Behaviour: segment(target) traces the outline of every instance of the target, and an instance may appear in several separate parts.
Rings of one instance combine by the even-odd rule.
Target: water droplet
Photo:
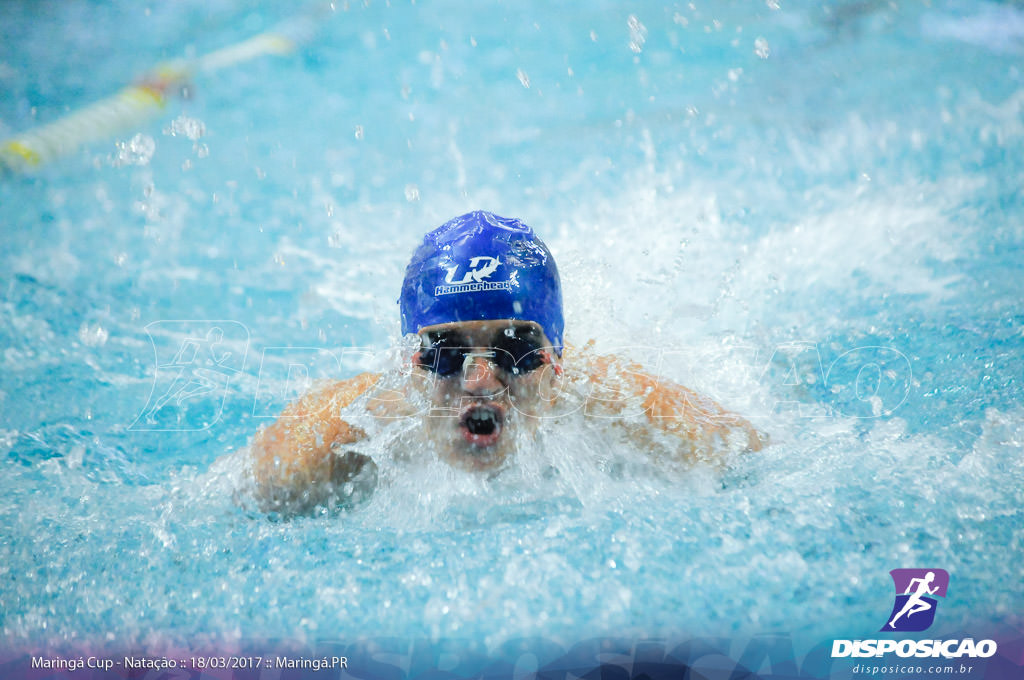
[[[766,4],[770,10],[776,10],[780,9],[780,4],[778,0],[766,0]]]
[[[756,55],[762,59],[767,59],[770,55],[770,48],[766,39],[762,37],[755,38],[754,47],[754,51]]]
[[[356,125],[354,135],[356,140],[362,140],[364,137],[364,133],[362,125]]]
[[[873,416],[877,417],[881,415],[883,411],[882,406],[882,399],[876,395],[871,397],[867,400],[870,404]]]
[[[135,135],[132,139],[126,142],[117,142],[118,153],[114,161],[114,166],[133,165],[143,166],[148,165],[155,152],[155,142],[152,137],[140,133]]]
[[[98,347],[104,345],[107,341],[109,336],[109,332],[99,324],[92,325],[84,322],[80,327],[78,334],[79,340],[85,345],[93,347]]]
[[[418,201],[420,197],[418,186],[415,184],[410,183],[405,186],[404,193],[406,200],[410,202]]]
[[[177,136],[182,135],[193,141],[199,140],[205,133],[205,126],[202,121],[182,115],[174,119],[168,127],[163,130],[164,135]]]
[[[635,53],[640,53],[646,40],[647,30],[635,15],[629,15],[627,23],[630,35],[629,48]]]
[[[527,74],[521,69],[517,69],[516,75],[520,82],[524,88],[530,88],[530,80]]]

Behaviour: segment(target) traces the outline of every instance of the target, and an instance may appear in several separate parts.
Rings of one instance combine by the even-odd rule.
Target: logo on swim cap
[[[552,254],[529,226],[516,219],[504,218],[485,211],[476,211],[455,218],[427,234],[408,265],[399,301],[401,312],[403,333],[417,333],[422,327],[451,322],[502,319],[513,319],[537,322],[560,355],[564,325],[559,275]]]
[[[455,281],[454,277],[459,269],[459,265],[446,266],[442,265],[448,272],[444,280],[447,285],[440,285],[435,288],[435,295],[440,295],[481,290],[496,289],[506,289],[511,290],[512,281],[482,283],[484,279],[489,279],[495,272],[501,263],[498,257],[479,256],[469,259],[470,268],[460,281]],[[480,267],[480,262],[487,262]]]

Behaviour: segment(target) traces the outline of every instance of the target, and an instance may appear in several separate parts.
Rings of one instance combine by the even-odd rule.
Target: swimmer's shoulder
[[[363,373],[351,378],[324,383],[309,392],[298,401],[286,408],[282,415],[302,418],[319,414],[324,417],[341,419],[345,410],[351,407],[364,411],[381,420],[390,420],[415,415],[418,411],[411,403],[414,381],[418,376],[404,371],[392,370],[381,373]]]
[[[306,461],[319,459],[324,451],[337,441],[345,443],[362,439],[365,434],[342,420],[342,410],[348,407],[376,384],[380,378],[379,374],[363,373],[352,378],[324,383],[307,392],[304,396],[286,406],[275,422],[257,432],[251,447],[252,455],[258,469],[280,468],[283,460],[294,464],[301,468]]]
[[[350,378],[327,382],[310,391],[300,399],[287,407],[282,415],[288,415],[296,417],[307,417],[315,414],[330,415],[338,415],[340,409],[346,408],[362,396],[372,391],[382,378],[380,373],[365,372]]]
[[[729,448],[757,452],[770,440],[745,419],[727,410],[710,398],[673,381],[648,372],[639,363],[613,354],[601,355],[594,351],[594,341],[590,341],[580,349],[562,353],[570,371],[589,384],[585,413],[607,417],[627,413],[634,415],[642,413],[647,424],[665,433],[673,435],[683,442],[683,457],[696,460],[709,457],[721,442],[727,442]],[[635,419],[622,423],[638,435],[642,434]]]
[[[408,386],[402,381],[400,373],[394,371],[383,373],[366,372],[350,378],[323,383],[309,392],[299,400],[288,407],[282,414],[294,417],[306,417],[316,414],[322,414],[328,417],[341,417],[343,410],[356,405],[377,417],[388,418],[404,415],[410,410],[409,403]]]
[[[367,462],[347,454],[335,454],[336,447],[354,443],[366,438],[366,432],[343,419],[343,410],[351,406],[379,382],[380,374],[364,373],[351,378],[322,384],[287,406],[273,423],[259,430],[248,447],[248,468],[254,486],[256,500],[262,509],[277,511],[303,511],[326,502],[335,495],[340,485],[354,478]]]

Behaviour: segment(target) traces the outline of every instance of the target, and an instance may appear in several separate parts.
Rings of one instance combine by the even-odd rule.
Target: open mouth
[[[504,410],[497,405],[489,404],[475,404],[463,410],[459,423],[460,429],[465,440],[474,446],[485,447],[493,445],[498,439],[502,430],[504,418]]]

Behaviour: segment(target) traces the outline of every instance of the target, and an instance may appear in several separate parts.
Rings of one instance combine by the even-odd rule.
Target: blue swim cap
[[[475,211],[455,218],[427,234],[408,265],[399,300],[403,333],[417,333],[422,327],[451,322],[505,319],[532,321],[539,324],[560,356],[564,325],[559,275],[552,254],[530,227],[515,219],[504,218],[485,211]]]

